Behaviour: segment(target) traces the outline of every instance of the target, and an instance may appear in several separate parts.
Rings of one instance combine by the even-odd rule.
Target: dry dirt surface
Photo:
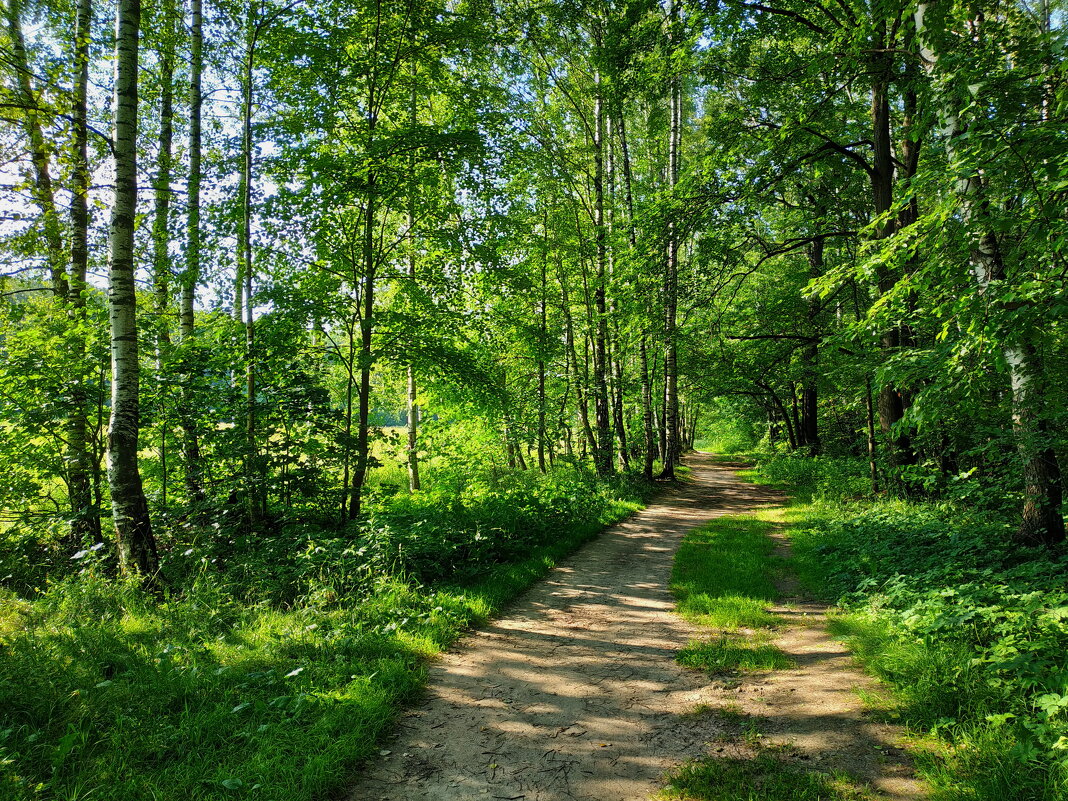
[[[879,694],[879,684],[859,668],[847,648],[831,636],[827,625],[828,606],[807,599],[794,578],[788,575],[776,582],[781,602],[769,609],[787,622],[777,630],[774,644],[798,666],[792,670],[750,675],[732,688],[736,697],[732,707],[750,718],[761,735],[760,746],[779,746],[788,760],[815,771],[846,774],[868,790],[875,798],[893,801],[918,801],[926,796],[924,785],[916,779],[908,755],[901,748],[902,733],[899,727],[881,722],[866,714],[858,690]],[[776,552],[786,561],[790,557],[789,540],[776,532]],[[753,748],[735,743],[734,751],[752,756]]]
[[[801,719],[795,734],[782,725],[782,738],[799,740],[800,755],[817,763],[830,751],[852,750],[850,728],[866,725],[851,687],[866,681],[834,641],[796,640],[800,669],[754,683],[723,682],[676,665],[676,652],[703,633],[675,615],[668,585],[674,552],[685,532],[715,517],[745,511],[780,500],[773,490],[740,482],[730,469],[701,454],[688,458],[693,480],[670,489],[648,508],[602,534],[559,565],[502,616],[464,638],[431,669],[427,701],[403,717],[379,756],[367,763],[349,801],[461,801],[495,799],[514,801],[644,801],[664,787],[664,774],[684,761],[723,751],[724,725],[716,715],[693,714],[695,708],[740,704],[753,714]],[[856,729],[857,741],[883,766],[894,763],[888,785],[878,780],[882,766],[860,772],[892,798],[913,798],[904,768],[898,769],[888,731]],[[790,689],[805,671],[821,664],[825,651],[843,675],[829,697],[818,675]],[[815,706],[798,706],[795,697],[812,694]],[[780,632],[791,652],[793,625]],[[797,630],[812,630],[806,619]]]

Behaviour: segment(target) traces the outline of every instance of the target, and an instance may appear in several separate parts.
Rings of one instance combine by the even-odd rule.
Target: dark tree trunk
[[[881,51],[873,57],[873,83],[871,103],[871,114],[873,130],[873,161],[870,175],[875,214],[881,221],[876,229],[875,238],[879,240],[888,238],[895,233],[895,219],[889,215],[893,204],[893,178],[895,169],[891,137],[891,122],[889,92],[891,67],[889,55]],[[879,390],[878,405],[880,427],[888,443],[888,460],[894,480],[898,481],[900,468],[916,464],[916,456],[909,433],[898,423],[903,419],[906,406],[902,389],[886,382]],[[901,326],[893,326],[881,336],[881,345],[884,353],[889,357],[903,346]],[[879,291],[884,294],[892,290],[897,281],[884,265],[879,270],[877,278]],[[881,23],[882,27],[878,34],[879,46],[885,39],[885,23]]]
[[[189,386],[192,377],[199,369],[198,360],[189,346],[192,342],[195,331],[194,304],[196,288],[200,281],[201,256],[200,205],[202,146],[202,98],[203,29],[202,0],[191,0],[190,31],[189,129],[188,134],[189,166],[187,181],[187,213],[185,265],[181,278],[181,290],[179,318],[182,341],[187,345],[185,375],[179,401],[178,417],[182,430],[182,448],[185,467],[185,483],[188,499],[194,503],[202,503],[205,498],[203,487],[200,449],[196,418],[194,394]]]
[[[72,315],[81,325],[87,321],[85,292],[87,288],[90,172],[88,158],[88,136],[87,105],[92,17],[92,0],[78,0],[75,27],[75,76],[73,98],[73,137],[70,247],[71,251],[70,300]],[[73,515],[72,535],[75,540],[87,537],[96,542],[102,542],[100,509],[93,496],[93,483],[99,483],[100,462],[92,452],[89,435],[88,399],[83,382],[79,381],[72,393],[73,410],[70,422],[70,450],[73,457],[70,473],[71,503]],[[85,343],[83,338],[77,337],[74,358],[81,362],[85,357]]]
[[[819,323],[819,312],[820,302],[818,298],[812,298],[808,300],[807,318],[809,339],[806,343],[802,353],[803,369],[800,434],[798,438],[808,450],[811,455],[818,455],[821,451],[818,421],[818,394],[819,342],[821,335]],[[810,277],[816,279],[822,276],[824,271],[824,240],[821,236],[813,242],[809,250]],[[822,217],[822,208],[816,208],[817,216]]]
[[[595,168],[593,181],[594,197],[594,221],[596,253],[596,283],[594,295],[595,306],[593,363],[596,427],[596,438],[594,442],[594,461],[598,475],[610,475],[613,471],[611,424],[606,372],[608,366],[607,343],[608,329],[606,295],[606,236],[604,210],[604,127],[603,102],[601,95],[601,81],[599,72],[595,79],[594,134],[593,138]]]

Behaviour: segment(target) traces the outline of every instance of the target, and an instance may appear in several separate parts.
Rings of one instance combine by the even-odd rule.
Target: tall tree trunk
[[[75,24],[75,71],[72,114],[73,130],[69,297],[72,316],[81,327],[87,320],[85,292],[87,288],[90,172],[88,158],[88,136],[87,105],[92,19],[92,0],[78,0]],[[93,496],[93,483],[99,483],[100,462],[92,452],[89,435],[88,399],[83,382],[79,379],[72,394],[72,412],[69,429],[71,461],[70,478],[71,505],[73,514],[72,537],[77,540],[87,537],[96,542],[102,541],[100,510]],[[75,337],[73,358],[80,364],[85,359],[86,345],[83,334]]]
[[[139,394],[138,338],[134,273],[134,235],[137,189],[136,148],[138,98],[138,45],[140,18],[140,0],[119,0],[117,13],[114,160],[116,185],[110,231],[109,290],[112,372],[112,404],[108,435],[108,476],[112,499],[113,517],[121,565],[126,570],[138,571],[151,579],[158,570],[158,555],[138,466]]]
[[[580,372],[575,343],[575,334],[566,277],[561,259],[558,263],[558,275],[561,288],[561,306],[564,317],[565,327],[565,347],[573,368],[572,374],[576,392],[577,406],[585,442],[593,443],[593,433],[589,418],[584,380]]]
[[[169,327],[167,316],[170,303],[170,238],[169,217],[170,213],[173,129],[173,77],[174,67],[173,44],[169,41],[171,32],[166,32],[159,64],[161,93],[160,98],[160,125],[158,142],[157,169],[154,185],[155,204],[152,234],[153,246],[153,279],[160,352],[157,358],[162,358],[162,351],[169,343]],[[173,12],[170,3],[164,3],[164,13],[169,21]]]
[[[252,291],[253,280],[252,217],[253,148],[252,125],[255,98],[254,89],[254,66],[260,23],[254,17],[250,6],[249,33],[242,85],[242,165],[239,188],[241,211],[238,263],[235,294],[235,315],[241,312],[240,295],[244,293],[244,321],[245,341],[245,445],[246,449],[245,482],[250,516],[255,517],[266,502],[265,494],[259,490],[266,483],[261,473],[256,439],[257,433],[255,362],[255,334]]]
[[[414,368],[410,363],[407,369],[407,446],[406,450],[409,485],[410,492],[421,490],[418,455],[418,423],[420,408],[417,403],[417,389]]]
[[[571,417],[568,413],[571,384],[571,368],[569,350],[565,346],[564,359],[564,391],[561,396],[558,417],[559,427],[564,433],[564,447],[566,457],[573,461],[575,456],[573,438],[573,429],[570,423]]]
[[[654,394],[659,402],[659,406],[654,404],[653,410],[657,439],[657,458],[663,461],[666,451],[667,435],[665,423],[666,395],[666,383],[662,382],[660,387],[656,388],[656,377],[663,374],[662,366],[658,366],[657,361],[658,354],[654,352],[653,365],[651,373],[653,377]]]
[[[546,371],[545,352],[548,341],[547,318],[547,285],[548,237],[548,214],[546,210],[543,214],[543,236],[540,278],[541,287],[540,308],[540,338],[538,350],[538,434],[537,451],[539,471],[546,474]]]
[[[640,356],[643,432],[643,476],[648,481],[653,480],[653,465],[657,455],[651,375],[648,356],[648,333],[644,329],[641,334],[639,346]],[[637,237],[634,219],[633,180],[626,130],[625,119],[622,113],[618,113],[616,128],[620,145],[621,165],[624,189],[624,200],[627,213],[627,228],[629,251],[632,258],[637,248]]]
[[[407,367],[407,446],[406,453],[410,492],[417,491],[421,489],[418,455],[418,428],[419,408],[417,404],[417,389],[414,365],[410,361]],[[409,190],[407,227],[408,249],[408,278],[414,286],[417,279],[417,267],[415,234],[417,189],[415,156],[414,149],[409,160]],[[412,84],[410,102],[410,126],[415,131],[418,116],[415,71],[413,67]]]
[[[875,239],[882,240],[891,237],[895,231],[895,220],[890,214],[893,202],[894,161],[893,156],[889,91],[891,71],[890,55],[880,49],[872,58],[873,82],[871,100],[871,116],[873,131],[873,158],[870,176],[875,216],[881,220],[875,231]],[[888,460],[896,482],[899,468],[915,464],[916,456],[909,434],[898,425],[904,416],[905,403],[903,390],[886,382],[879,390],[878,401],[880,427],[888,443]],[[884,354],[891,355],[903,346],[901,326],[894,325],[884,332],[881,339]],[[879,270],[877,277],[879,291],[884,294],[892,290],[897,281],[883,265]],[[883,49],[886,37],[884,21],[877,25],[877,46]]]
[[[677,229],[674,214],[668,220],[666,266],[664,287],[665,353],[665,400],[664,421],[665,435],[662,478],[675,479],[674,467],[680,456],[679,429],[679,405],[677,381],[677,331],[678,257],[679,246]],[[678,76],[672,65],[668,83],[669,99],[668,192],[673,195],[678,181],[681,128],[681,94]],[[678,16],[676,0],[669,0],[669,41],[673,47],[676,43],[676,31]]]
[[[593,367],[594,377],[595,411],[597,429],[594,444],[594,462],[598,474],[607,475],[613,472],[612,440],[606,370],[607,366],[606,246],[604,203],[604,120],[601,79],[599,71],[595,77],[594,124],[593,140],[594,148],[594,220],[596,255],[596,271]]]
[[[679,448],[681,454],[685,447],[685,437],[684,435],[687,428],[689,410],[684,401],[680,399],[680,407],[678,424],[680,433],[679,438]]]
[[[356,343],[355,330],[358,320],[358,314],[356,322],[352,320],[347,321],[346,330],[348,341],[348,348],[344,362],[346,369],[344,420],[343,466],[342,485],[342,495],[340,507],[340,520],[342,524],[346,523],[349,517],[350,489],[350,474],[352,466],[352,451],[353,393],[355,382]]]
[[[374,298],[376,271],[376,261],[374,247],[374,235],[377,216],[376,197],[377,187],[375,171],[370,170],[367,181],[367,197],[364,211],[363,272],[361,283],[360,349],[359,354],[360,373],[357,439],[357,459],[350,499],[350,513],[353,518],[360,516],[362,505],[362,493],[368,469],[369,459],[369,409],[371,384],[370,380],[373,357],[372,344],[374,316]],[[369,126],[370,131],[369,140],[374,141],[375,121],[372,115]],[[374,108],[373,97],[369,107]]]
[[[1012,397],[1012,425],[1024,486],[1024,499],[1020,523],[1015,535],[1017,541],[1026,545],[1052,545],[1064,541],[1066,532],[1060,509],[1062,502],[1062,480],[1056,456],[1051,447],[1047,426],[1046,378],[1037,344],[1042,335],[1027,321],[1014,320],[1002,329],[1001,350],[1009,369]],[[990,223],[984,178],[978,171],[958,178],[957,189],[965,222],[971,233],[970,265],[980,297],[991,298],[1008,276],[999,240]],[[947,135],[946,148],[951,165],[965,163],[959,148],[962,135],[966,133],[951,94],[936,90],[942,127]],[[920,3],[914,16],[921,54],[930,75],[935,75],[941,55],[928,40],[924,26],[924,15],[935,3]]]
[[[643,477],[648,481],[653,481],[653,467],[656,456],[655,430],[653,416],[653,401],[648,358],[647,337],[643,331],[640,341],[641,379],[641,390],[642,394],[644,447],[643,460]]]
[[[803,447],[807,444],[802,432],[799,402],[796,383],[791,380],[788,384],[790,396],[790,419],[793,429],[796,433],[796,438],[795,447]]]
[[[195,400],[190,386],[191,372],[198,370],[199,359],[190,347],[195,333],[194,302],[196,288],[200,281],[201,263],[200,198],[202,174],[202,98],[203,34],[202,0],[191,0],[190,33],[189,129],[188,134],[189,166],[187,181],[187,215],[185,264],[181,279],[179,322],[181,337],[185,346],[186,374],[180,397],[179,421],[182,428],[182,446],[187,496],[192,503],[202,503],[205,498],[203,487],[199,438],[194,412]]]
[[[821,451],[818,421],[819,319],[820,301],[818,297],[808,299],[807,313],[808,333],[810,338],[804,347],[802,354],[803,367],[801,413],[801,428],[799,439],[808,449],[810,455],[818,455]],[[808,255],[810,278],[816,279],[822,276],[824,269],[824,256],[825,240],[819,236],[811,244]],[[817,207],[817,216],[822,218],[824,209]]]
[[[157,333],[156,348],[156,363],[157,375],[162,375],[170,342],[169,326],[170,286],[170,231],[169,220],[170,208],[173,134],[174,12],[173,3],[165,1],[163,9],[165,30],[159,59],[160,85],[160,126],[158,142],[157,169],[153,188],[155,202],[152,234],[153,248],[153,282]],[[159,454],[162,477],[162,508],[167,509],[168,472],[166,396],[161,393],[159,404]]]
[[[629,470],[629,456],[624,414],[624,404],[622,338],[620,332],[618,309],[613,292],[610,308],[612,342],[610,361],[612,369],[612,417],[618,448],[617,454],[620,470]],[[613,129],[613,116],[610,112],[605,121],[607,136],[607,146],[602,148],[607,163],[608,200],[606,216],[606,229],[608,241],[608,273],[614,283],[616,266],[615,227],[616,186]]]
[[[866,424],[867,454],[869,463],[871,492],[876,494],[879,490],[877,455],[877,443],[875,431],[875,413],[872,384],[870,377],[866,377],[865,382]]]
[[[798,445],[795,429],[791,421],[791,417],[782,400],[772,386],[759,380],[756,385],[765,391],[770,399],[773,408],[777,413],[782,421],[787,431],[788,443],[791,450],[796,450]]]
[[[15,93],[24,110],[23,123],[30,146],[30,156],[34,171],[31,193],[42,214],[45,251],[54,295],[67,309],[68,315],[77,324],[84,323],[86,315],[84,294],[87,262],[88,190],[86,96],[91,8],[78,8],[75,26],[75,54],[76,70],[74,104],[74,181],[71,211],[72,231],[68,273],[68,254],[64,247],[60,215],[56,204],[51,173],[51,153],[43,132],[21,24],[21,7],[17,0],[11,0],[6,7],[13,65],[16,73]],[[71,509],[71,541],[76,545],[87,536],[100,541],[99,513],[93,502],[91,491],[92,460],[90,453],[84,384],[79,376],[71,389],[63,457],[63,474]],[[70,361],[80,370],[85,354],[84,334],[77,332],[72,335]]]
[[[33,86],[21,21],[21,5],[19,0],[9,0],[7,7],[7,19],[11,43],[11,53],[16,81],[15,89],[19,104],[24,108],[23,121],[30,147],[30,156],[34,171],[34,179],[31,190],[35,202],[41,210],[46,253],[54,294],[63,301],[67,300],[69,289],[66,269],[67,258],[62,239],[62,225],[55,201],[50,163],[51,154],[42,129],[37,99]]]

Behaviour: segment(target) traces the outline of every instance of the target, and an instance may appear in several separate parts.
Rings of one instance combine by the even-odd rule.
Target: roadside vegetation
[[[871,495],[866,462],[852,458],[806,457],[756,452],[745,454],[757,463],[748,475],[758,481],[780,485],[793,499],[783,514],[795,554],[792,564],[809,593],[841,607],[831,626],[871,671],[885,681],[886,696],[867,698],[873,713],[906,725],[918,766],[939,801],[985,800],[1052,801],[1068,797],[1068,594],[1064,580],[1068,559],[1063,549],[1022,548],[1011,540],[1014,520],[994,503],[984,504],[980,484],[962,476],[958,487],[935,499],[905,499]]]
[[[365,519],[341,531],[307,523],[283,525],[271,534],[251,537],[237,531],[213,538],[165,541],[163,597],[144,589],[137,578],[118,583],[95,552],[81,556],[67,576],[22,573],[23,598],[6,591],[0,602],[0,799],[19,801],[46,799],[318,799],[342,788],[360,760],[377,754],[376,738],[423,685],[426,662],[470,626],[486,619],[571,550],[638,507],[649,488],[637,480],[603,479],[563,466],[542,477],[540,473],[470,476],[459,492],[447,473],[428,474],[428,491],[380,498]]]

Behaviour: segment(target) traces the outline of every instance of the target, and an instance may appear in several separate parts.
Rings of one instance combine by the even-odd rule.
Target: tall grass
[[[254,799],[293,801],[326,797],[344,786],[361,759],[374,755],[379,734],[422,685],[426,662],[470,626],[493,614],[562,556],[641,504],[633,484],[602,481],[564,470],[547,477],[532,475],[501,483],[469,486],[461,496],[399,494],[360,524],[340,532],[299,525],[254,538],[224,535],[184,552],[169,553],[171,588],[162,602],[133,583],[108,579],[95,566],[43,588],[33,600],[0,597],[0,799],[91,799],[102,801]]]

